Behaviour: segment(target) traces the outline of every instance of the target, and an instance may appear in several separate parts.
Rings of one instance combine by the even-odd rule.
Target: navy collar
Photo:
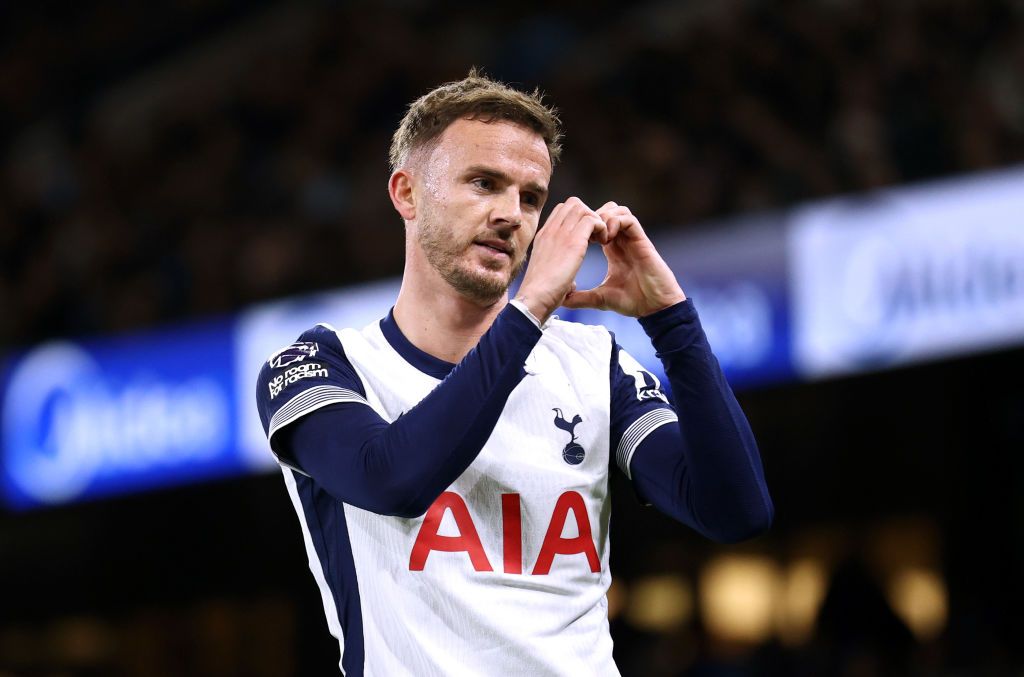
[[[446,378],[455,365],[428,354],[415,346],[405,337],[394,318],[392,308],[386,317],[380,320],[379,324],[384,337],[396,352],[411,365],[420,371],[428,375],[441,380]]]

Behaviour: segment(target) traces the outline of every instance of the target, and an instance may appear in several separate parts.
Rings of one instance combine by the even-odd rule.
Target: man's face
[[[552,169],[546,144],[540,135],[525,127],[504,121],[485,122],[462,119],[451,124],[424,157],[416,180],[417,214],[414,236],[428,263],[458,292],[477,302],[491,304],[502,296],[523,265],[528,247],[536,232]]]

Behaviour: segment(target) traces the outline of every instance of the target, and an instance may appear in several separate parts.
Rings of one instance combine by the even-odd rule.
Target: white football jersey
[[[487,442],[471,465],[419,518],[382,516],[336,500],[299,470],[282,463],[284,477],[303,530],[310,566],[321,590],[329,627],[342,646],[342,670],[349,675],[490,675],[536,677],[542,675],[616,675],[605,597],[610,583],[608,472],[615,459],[627,474],[632,451],[656,427],[677,420],[653,376],[622,351],[617,355],[613,338],[605,328],[551,320],[526,361],[526,375],[512,391]],[[381,328],[389,319],[360,330],[335,331],[324,324],[304,334],[290,352],[275,354],[281,374],[268,384],[268,435],[315,409],[336,402],[362,402],[391,423],[437,387],[441,379],[415,366],[423,357],[409,354],[412,344],[396,345]],[[338,340],[360,384],[331,383],[321,344]],[[616,362],[630,391],[629,420],[616,440],[612,439],[612,410]]]

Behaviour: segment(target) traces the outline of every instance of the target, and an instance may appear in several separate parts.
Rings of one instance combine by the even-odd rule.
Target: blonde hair
[[[561,152],[561,130],[557,110],[544,104],[539,89],[528,94],[487,77],[473,68],[464,79],[443,84],[419,98],[410,105],[392,139],[389,156],[392,172],[406,163],[414,150],[427,146],[439,137],[450,124],[459,119],[471,119],[486,122],[503,120],[522,125],[540,134],[547,146],[552,166],[556,164]]]

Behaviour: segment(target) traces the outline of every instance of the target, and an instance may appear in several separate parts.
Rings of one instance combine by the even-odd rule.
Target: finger
[[[604,289],[600,286],[589,290],[574,291],[568,294],[563,301],[562,305],[567,308],[585,308],[602,309],[606,308],[605,301]]]
[[[633,217],[632,213],[629,208],[624,206],[615,205],[613,206],[604,206],[597,211],[598,215],[605,219],[615,216],[626,217]]]
[[[595,215],[592,217],[588,217],[587,221],[589,221],[591,229],[589,237],[589,241],[599,243],[603,245],[608,243],[610,240],[608,233],[608,225],[599,217]]]
[[[583,213],[593,211],[581,199],[575,196],[572,196],[565,201],[566,208],[570,213],[578,215]]]
[[[623,229],[631,227],[636,221],[634,217],[627,212],[624,213],[617,210],[612,212],[606,212],[601,215],[608,227],[609,233],[609,241],[614,239],[619,236]]]
[[[630,213],[629,208],[613,202],[608,202],[600,207],[596,212],[601,215],[610,214],[623,214]]]
[[[609,217],[601,217],[603,218],[607,228],[607,234],[608,242],[612,241],[617,236],[621,226],[621,222],[619,218],[614,216]]]
[[[551,218],[551,230],[560,229],[566,229],[570,231],[578,227],[580,219],[584,217],[591,210],[577,197],[574,196],[567,199],[564,203],[560,203],[560,207],[557,221]]]
[[[607,226],[602,218],[577,198],[571,198],[567,203],[569,211],[566,216],[566,226],[574,230],[574,236],[584,237],[589,241],[604,244],[608,243]]]
[[[631,213],[619,217],[621,221],[619,231],[619,235],[624,237],[629,240],[639,240],[646,239],[646,235],[638,219]]]
[[[565,203],[557,203],[539,230],[547,229],[548,230],[552,230],[557,229],[558,226],[564,218],[564,214],[566,210]]]
[[[631,240],[643,238],[644,232],[637,218],[626,207],[619,207],[601,215],[610,225],[614,222],[615,226],[614,228],[616,237],[623,236]]]
[[[618,205],[614,202],[610,202],[598,209],[598,215],[608,224],[610,232],[609,240],[614,239],[618,234],[626,220],[631,219],[635,219],[627,207]]]

